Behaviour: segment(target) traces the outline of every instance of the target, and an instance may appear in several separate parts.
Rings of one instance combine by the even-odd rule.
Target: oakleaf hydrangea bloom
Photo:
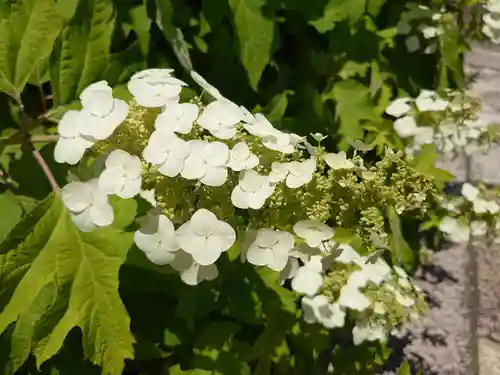
[[[325,327],[329,329],[337,327],[343,327],[345,323],[345,311],[343,311],[337,303],[331,304],[324,295],[319,295],[312,297],[304,296],[301,301],[301,305],[304,312],[304,321],[309,324],[316,323],[320,323]]]
[[[98,179],[94,179],[87,182],[72,182],[63,187],[61,192],[62,200],[65,205],[71,213],[72,220],[79,229],[84,232],[92,231],[97,228],[110,225],[113,221],[114,217],[113,208],[108,202],[107,194],[99,188]]]
[[[255,167],[259,164],[259,158],[254,154],[250,150],[248,146],[245,142],[239,142],[230,150],[229,160],[227,166],[231,169],[235,171],[241,171],[245,169],[251,169]]]
[[[142,180],[141,177],[141,161],[137,156],[133,156],[122,150],[115,150],[108,156],[105,162],[105,168],[99,178],[99,186],[101,190],[108,194],[115,194],[124,199],[131,198],[138,194],[140,192]]]
[[[280,271],[287,265],[290,250],[294,247],[294,239],[293,235],[285,231],[276,230],[265,228],[257,231],[255,239],[246,250],[246,260],[252,264],[259,266],[267,266],[273,270]]]
[[[187,85],[183,81],[171,76],[173,69],[147,69],[134,74],[131,78],[127,86],[128,89],[135,99],[137,103],[145,107],[162,107],[172,102],[178,102],[180,93],[182,91],[182,87]]]
[[[327,153],[323,155],[323,157],[327,165],[334,170],[347,169],[352,169],[355,167],[354,163],[350,160],[348,160],[345,152],[343,151],[338,152],[340,153]]]
[[[199,110],[197,104],[171,102],[165,106],[155,120],[155,128],[158,130],[162,130],[176,132],[182,134],[187,134],[191,131],[192,127],[198,116]]]
[[[391,116],[399,118],[400,117],[407,114],[411,109],[411,107],[408,103],[412,101],[412,100],[413,99],[404,97],[405,98],[399,98],[395,99],[386,109],[385,112]]]
[[[301,294],[305,294],[309,296],[313,296],[316,295],[323,284],[323,278],[322,273],[323,269],[322,260],[322,256],[314,256],[310,261],[303,266],[299,268],[296,275],[292,280],[291,286],[294,291]]]
[[[212,102],[204,109],[197,122],[199,126],[209,131],[213,135],[221,139],[230,139],[234,137],[236,133],[236,126],[245,118],[242,109],[238,106],[230,101],[225,99],[221,99]]]
[[[207,280],[214,280],[218,276],[218,272],[217,268],[215,264],[203,265],[200,264],[195,261],[192,255],[181,250],[176,252],[173,260],[170,265],[177,271],[180,273],[180,277],[186,284],[191,285],[196,285],[202,281]]]
[[[470,235],[470,228],[465,224],[461,222],[454,218],[448,217],[444,217],[441,222],[439,226],[439,230],[446,234],[446,237],[451,241],[455,243],[459,243],[468,242]]]
[[[230,153],[228,146],[220,141],[210,142],[198,140],[190,140],[188,143],[190,150],[190,154],[186,159],[181,173],[181,177],[191,180],[197,179],[204,184],[210,186],[220,186],[224,184],[227,178],[228,174],[226,165],[228,161]]]
[[[220,220],[211,212],[205,209],[199,209],[193,215],[190,220],[177,229],[177,240],[182,250],[191,255],[198,264],[206,266],[214,263],[224,251],[228,250],[233,244],[236,238],[236,234],[233,228],[225,222]]]
[[[303,220],[296,223],[293,228],[294,232],[299,236],[305,239],[307,244],[311,247],[319,247],[323,241],[326,241],[332,238],[334,234],[334,230],[327,225],[319,221],[315,220]]]
[[[58,125],[58,132],[60,137],[55,147],[54,156],[57,163],[67,163],[73,165],[79,162],[87,149],[91,147],[97,140],[92,137],[82,135],[80,130],[85,125],[84,120],[84,116],[81,111],[70,110],[65,112]]]
[[[155,130],[152,134],[146,146],[143,151],[143,156],[146,161],[156,166],[159,172],[170,177],[175,177],[183,170],[186,160],[190,154],[190,148],[188,143],[175,135],[173,132],[162,130]]]
[[[419,111],[423,112],[426,111],[443,111],[449,106],[449,102],[440,98],[435,91],[427,90],[422,90],[419,96],[416,98],[415,103]]]
[[[253,170],[245,170],[240,172],[239,183],[233,190],[231,196],[231,201],[235,207],[245,209],[249,208],[256,209],[261,209],[267,199],[274,192],[275,186],[271,184],[268,176],[261,175],[257,172]]]
[[[81,93],[80,98],[82,106],[82,125],[80,129],[82,135],[94,138],[98,140],[103,140],[110,136],[126,117],[128,113],[128,105],[123,101],[119,99],[113,99],[112,90],[106,81],[100,81],[90,85]]]
[[[142,228],[134,233],[134,239],[137,247],[145,253],[149,260],[156,264],[163,265],[171,263],[180,248],[177,242],[175,229],[173,223],[165,216],[160,214],[150,213],[142,220]]]

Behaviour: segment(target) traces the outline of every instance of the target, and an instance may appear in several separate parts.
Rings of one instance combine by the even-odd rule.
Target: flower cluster
[[[444,198],[440,205],[447,211],[447,216],[443,217],[439,225],[439,229],[449,241],[456,243],[463,243],[469,241],[470,237],[484,236],[488,234],[498,242],[500,227],[500,208],[498,195],[495,191],[486,189],[484,186],[475,186],[469,183],[464,183],[461,188],[461,196],[448,199]]]
[[[468,154],[483,150],[492,141],[490,126],[479,119],[477,115],[479,108],[478,100],[456,92],[448,91],[445,98],[440,97],[436,92],[423,89],[417,98],[402,97],[395,100],[386,108],[385,112],[395,119],[394,124],[395,131],[401,138],[411,140],[406,148],[406,152],[411,155],[419,151],[424,144],[434,144],[440,153],[449,157],[454,157],[464,152]]]
[[[76,225],[84,232],[113,223],[113,209],[108,199],[111,194],[127,200],[139,196],[151,203],[151,210],[137,221],[140,227],[134,234],[135,244],[151,262],[177,270],[185,283],[192,285],[218,277],[217,261],[230,249],[239,249],[242,261],[275,271],[277,282],[290,284],[292,290],[303,296],[304,317],[307,322],[319,322],[328,328],[343,326],[346,314],[354,313],[359,323],[355,327],[356,342],[386,337],[388,330],[404,320],[419,297],[411,291],[411,284],[401,274],[399,283],[390,266],[381,259],[371,259],[378,246],[388,246],[386,207],[394,207],[398,214],[423,215],[438,193],[431,179],[413,169],[405,160],[403,154],[388,151],[382,161],[365,167],[362,157],[355,153],[350,159],[345,152],[328,153],[321,144],[325,136],[312,134],[312,144],[305,138],[276,129],[262,114],[255,114],[229,100],[194,71],[190,75],[213,100],[205,104],[198,96],[181,102],[181,92],[186,83],[174,77],[170,69],[149,69],[133,75],[127,87],[134,98],[128,105],[113,96],[105,81],[92,85],[81,94],[82,111],[65,113],[59,126],[61,136],[56,151],[58,161],[91,165],[94,174],[91,179],[71,182],[62,189],[62,198]],[[359,249],[334,242],[337,227],[349,231],[351,237],[358,239]],[[69,134],[89,141],[78,152],[68,145]],[[443,105],[437,98],[417,101],[422,109]],[[374,334],[369,325],[384,326]],[[89,115],[98,118],[87,122]]]
[[[443,17],[443,12],[434,10],[424,5],[409,2],[406,6],[407,10],[402,15],[397,25],[396,30],[397,34],[406,36],[405,42],[408,52],[413,53],[420,49],[422,44],[426,45],[423,53],[430,54],[435,53],[438,43],[435,39],[445,31],[440,22]]]
[[[482,28],[482,32],[490,39],[490,41],[496,44],[500,43],[500,0],[488,0],[484,7],[485,12],[482,17],[484,24]]]

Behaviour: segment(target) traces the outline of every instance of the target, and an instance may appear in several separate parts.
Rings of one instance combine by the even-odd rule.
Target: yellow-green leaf
[[[247,72],[251,87],[256,90],[262,74],[270,59],[274,36],[274,24],[272,20],[264,16],[261,9],[266,3],[266,1],[260,0],[229,0],[229,4],[233,13],[233,21],[238,39],[238,43],[240,50],[240,59]]]
[[[9,279],[20,268],[24,269],[24,274],[17,284],[8,304],[0,314],[0,332],[4,331],[11,323],[16,322],[22,335],[18,336],[18,343],[21,349],[17,357],[18,361],[23,358],[26,343],[30,341],[39,366],[56,354],[61,348],[67,335],[75,326],[82,330],[82,342],[86,356],[93,363],[102,367],[103,374],[122,375],[125,359],[133,357],[133,337],[130,331],[130,319],[118,293],[118,272],[125,259],[132,242],[132,235],[110,227],[87,233],[81,233],[75,228],[69,215],[59,197],[55,196],[49,209],[32,229],[24,242],[4,255],[0,270],[1,280]],[[31,322],[32,328],[27,329],[26,322]],[[51,291],[54,286],[56,291]]]

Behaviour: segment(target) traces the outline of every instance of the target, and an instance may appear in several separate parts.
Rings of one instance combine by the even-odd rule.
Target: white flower
[[[464,183],[461,188],[461,192],[462,196],[470,202],[473,202],[478,198],[479,194],[479,189],[469,183]]]
[[[266,148],[283,153],[288,154],[292,153],[296,151],[293,140],[293,136],[289,134],[283,132],[276,130],[272,133],[261,137],[262,143]]]
[[[277,131],[264,115],[260,113],[256,113],[254,117],[250,112],[243,108],[245,116],[243,125],[246,131],[252,135],[259,137],[263,137],[271,135]]]
[[[73,165],[80,161],[86,150],[92,146],[97,141],[94,138],[82,135],[80,131],[84,125],[84,116],[81,111],[70,110],[65,112],[58,125],[58,132],[60,137],[55,147],[54,156],[57,163],[67,163]]]
[[[190,220],[177,229],[177,240],[181,248],[187,253],[192,255],[195,262],[206,266],[214,263],[220,257],[221,253],[229,249],[233,244],[236,238],[235,230],[225,222],[218,220],[215,214],[205,209],[198,209],[193,215]]]
[[[333,169],[335,170],[344,169],[352,169],[355,167],[354,163],[350,160],[348,160],[345,152],[343,151],[338,152],[340,153],[328,153],[324,154],[324,159],[328,166]]]
[[[107,139],[115,130],[125,119],[128,113],[128,106],[124,101],[117,99],[113,99],[112,90],[106,81],[100,81],[90,85],[81,93],[80,98],[82,106],[82,124],[80,129],[81,135],[89,136],[99,140]]]
[[[289,172],[286,178],[285,182],[287,187],[292,188],[297,188],[302,186],[308,183],[312,180],[313,174],[316,168],[316,158],[312,157],[302,162],[293,161],[288,164]]]
[[[110,225],[113,221],[114,217],[113,208],[108,202],[107,195],[99,189],[98,179],[94,179],[87,182],[72,182],[63,187],[61,193],[63,202],[71,213],[72,219],[76,226],[82,231],[87,232],[97,228]]]
[[[434,142],[434,129],[431,127],[427,126],[423,126],[421,127],[417,127],[416,131],[414,135],[413,142],[417,145],[419,145],[430,144]]]
[[[173,260],[170,265],[176,270],[180,272],[181,278],[186,284],[191,285],[196,285],[204,280],[214,280],[218,275],[218,270],[215,264],[203,265],[199,264],[194,260],[193,256],[181,250],[176,252]]]
[[[154,213],[155,212],[148,214],[142,221],[141,229],[134,233],[134,240],[138,248],[143,251],[149,260],[158,265],[164,265],[172,262],[177,252],[180,248],[177,242],[176,237],[175,229],[170,219],[163,215]]]
[[[352,331],[353,338],[353,342],[356,346],[360,344],[365,341],[385,341],[387,334],[385,329],[383,325],[377,324],[371,324],[366,321],[361,322],[357,322]]]
[[[291,282],[292,289],[298,293],[305,294],[309,296],[315,296],[323,284],[322,267],[322,256],[314,256],[308,263],[298,269],[296,276],[292,280],[292,284]]]
[[[394,123],[394,128],[396,132],[399,136],[404,138],[407,137],[413,136],[417,134],[419,129],[414,119],[411,115],[409,115],[397,119]]]
[[[411,107],[408,103],[413,99],[405,97],[403,98],[397,98],[396,100],[392,101],[390,105],[386,108],[385,112],[391,116],[396,117],[400,117],[407,114],[411,109]]]
[[[363,311],[369,307],[371,303],[369,299],[361,292],[357,286],[348,283],[341,288],[340,295],[338,301],[339,305],[343,307],[353,309],[351,310]]]
[[[475,220],[471,222],[471,229],[472,235],[477,236],[481,236],[486,234],[487,232],[487,224],[485,221],[481,220]]]
[[[362,267],[361,265],[361,270],[353,272],[361,272],[363,276],[369,281],[379,286],[383,282],[390,278],[391,274],[391,269],[385,261],[381,259],[377,259],[376,263],[365,263]]]
[[[322,142],[322,141],[328,137],[320,133],[310,133],[311,137],[318,143]]]
[[[271,183],[268,177],[260,174],[253,170],[245,170],[240,173],[238,185],[233,190],[231,196],[231,200],[234,206],[240,208],[245,209],[249,208],[256,209],[260,209],[264,205],[265,201],[274,191],[275,187]]]
[[[143,151],[143,156],[146,161],[155,165],[160,173],[170,177],[175,177],[180,173],[184,166],[186,160],[190,154],[190,148],[188,143],[178,137],[172,132],[161,130],[155,130],[152,134],[146,146]]]
[[[345,323],[345,313],[337,303],[331,304],[328,301],[327,297],[323,295],[319,295],[312,298],[307,296],[304,296],[301,301],[302,309],[304,313],[304,321],[309,324],[316,323],[320,323],[326,328],[330,329],[336,327],[342,327]]]
[[[359,255],[350,245],[345,244],[341,244],[338,249],[342,251],[341,252],[337,257],[336,255],[335,261],[344,264],[354,264],[360,266],[364,265],[364,258]]]
[[[469,241],[470,232],[470,228],[466,225],[460,222],[456,219],[449,217],[444,217],[441,222],[439,226],[440,231],[446,234],[449,240],[455,243],[461,243]]]
[[[420,46],[420,44],[419,40],[417,36],[413,35],[406,38],[405,42],[408,52],[412,53],[418,50]]]
[[[222,139],[230,139],[234,137],[236,133],[236,126],[244,119],[244,115],[242,109],[232,102],[226,99],[220,99],[212,102],[207,106],[205,108],[197,121],[198,125],[207,130],[213,135]]]
[[[227,166],[231,169],[235,171],[241,171],[245,169],[250,169],[255,167],[259,164],[259,160],[257,156],[251,152],[248,146],[245,142],[239,142],[230,150],[229,160]]]
[[[173,69],[146,69],[133,75],[127,85],[128,89],[135,99],[138,104],[145,107],[161,107],[171,102],[177,102],[183,86],[188,86],[183,81],[171,76]]]
[[[131,198],[138,194],[140,191],[142,181],[141,176],[141,161],[137,156],[133,156],[122,150],[115,150],[110,153],[105,162],[105,168],[99,178],[99,188],[107,194],[115,194],[124,199]]]
[[[271,171],[269,175],[269,180],[273,183],[277,183],[285,180],[290,170],[290,163],[286,163],[272,162],[271,167]]]
[[[212,142],[197,140],[190,140],[188,143],[190,149],[190,153],[184,164],[181,174],[182,177],[191,180],[197,179],[204,184],[210,186],[220,186],[224,184],[227,178],[228,174],[226,165],[228,161],[230,152],[228,146],[218,141]]]
[[[437,93],[433,91],[429,90],[422,90],[420,94],[415,101],[417,107],[419,111],[423,112],[424,111],[443,111],[449,106],[449,102],[438,97]]]
[[[225,99],[219,91],[219,90],[210,84],[199,74],[195,71],[193,69],[190,73],[190,74],[194,81],[203,89],[216,99],[219,100]]]
[[[443,30],[433,26],[422,25],[420,28],[419,26],[419,28],[423,35],[425,39],[429,39],[434,38],[442,34],[443,32]]]
[[[155,120],[155,129],[177,132],[183,134],[187,134],[191,131],[193,124],[197,119],[199,110],[197,104],[171,102],[165,106]]]
[[[265,228],[257,231],[255,239],[246,250],[246,260],[250,263],[257,266],[267,266],[273,270],[280,271],[284,269],[288,261],[289,253],[294,245],[294,239],[293,235],[287,232]]]
[[[311,247],[319,247],[322,243],[324,241],[331,239],[335,233],[335,231],[327,225],[319,221],[315,220],[303,220],[296,223],[293,228],[294,232],[301,237],[305,239],[307,244]]]
[[[480,214],[490,212],[488,213],[494,214],[498,213],[500,210],[500,206],[494,201],[487,200],[483,199],[476,199],[473,203],[473,208],[474,212]]]

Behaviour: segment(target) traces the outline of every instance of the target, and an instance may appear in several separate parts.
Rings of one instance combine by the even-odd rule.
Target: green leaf
[[[132,27],[137,35],[137,37],[143,56],[147,57],[149,52],[150,32],[151,21],[147,13],[146,1],[142,4],[134,7],[129,10],[129,16],[131,20]]]
[[[289,90],[285,90],[285,91],[273,97],[270,101],[267,107],[267,111],[268,113],[267,117],[269,121],[275,124],[279,122],[283,117],[285,113],[288,106],[288,95],[293,94],[293,91]]]
[[[0,332],[4,331],[10,324],[17,321],[22,323],[20,330],[24,333],[23,340],[30,336],[38,367],[53,356],[61,349],[66,337],[75,326],[82,330],[82,338],[85,355],[96,365],[102,366],[104,374],[121,375],[125,359],[133,357],[133,345],[134,339],[130,331],[130,319],[118,293],[118,272],[132,243],[132,235],[120,232],[111,227],[101,229],[86,233],[81,233],[75,228],[69,215],[59,197],[55,196],[50,207],[25,240],[17,249],[8,252],[0,270],[3,279],[8,278],[21,267],[25,269],[25,274],[19,282],[9,302],[0,315]],[[24,323],[27,319],[34,322],[33,331],[27,332]],[[54,293],[50,290],[53,286],[57,289]],[[27,318],[22,314],[31,314]]]
[[[408,362],[406,360],[400,367],[398,370],[398,371],[397,375],[411,375],[410,367]]]
[[[348,20],[350,24],[353,24],[359,20],[363,14],[365,10],[367,0],[330,0],[324,10],[323,16],[315,20],[308,22],[313,26],[321,33],[324,33],[333,29],[335,25],[335,23],[344,20]]]
[[[51,58],[51,80],[54,98],[54,105],[58,106],[70,103],[90,84],[102,78],[109,61],[112,34],[114,26],[115,14],[112,0],[80,0],[74,17],[64,29],[57,43]]]
[[[411,165],[419,172],[424,174],[435,178],[435,182],[438,187],[442,189],[446,183],[452,181],[454,176],[446,170],[441,169],[436,167],[436,163],[440,156],[437,152],[435,145],[431,144],[423,145],[416,158],[412,160]]]
[[[23,208],[19,202],[16,197],[11,191],[8,190],[0,194],[0,209],[2,217],[0,220],[0,242],[3,241],[10,231],[17,223],[20,219],[23,213]]]
[[[248,74],[250,85],[256,91],[262,74],[271,57],[274,34],[274,25],[272,20],[265,17],[262,13],[261,7],[265,5],[266,1],[260,0],[229,0],[229,4],[233,13],[233,21],[238,39],[238,43],[240,50],[240,58],[242,63]]]
[[[363,120],[379,121],[380,117],[377,113],[373,104],[370,100],[370,89],[355,80],[345,80],[336,83],[331,92],[324,94],[323,100],[332,99],[336,101],[336,116],[340,123],[340,134],[353,139],[361,139],[363,135],[361,124]]]
[[[414,260],[414,256],[413,252],[411,248],[405,240],[401,228],[401,222],[399,216],[396,211],[394,207],[388,207],[387,212],[388,219],[391,232],[389,236],[389,243],[390,247],[393,252],[393,259],[401,261],[406,265],[412,265]]]
[[[450,22],[448,22],[444,28],[444,33],[439,36],[439,48],[441,53],[440,76],[440,89],[452,88],[457,85],[460,88],[465,86],[463,55],[463,48],[461,41],[460,29]]]
[[[112,205],[114,213],[114,220],[112,226],[118,229],[124,229],[129,225],[134,222],[137,210],[137,201],[134,199],[123,199],[115,195],[110,197],[109,202]]]
[[[21,92],[30,78],[44,63],[52,51],[54,42],[63,27],[63,19],[59,13],[57,5],[53,0],[20,0],[11,4],[9,17],[0,21],[0,90],[19,100]]]

